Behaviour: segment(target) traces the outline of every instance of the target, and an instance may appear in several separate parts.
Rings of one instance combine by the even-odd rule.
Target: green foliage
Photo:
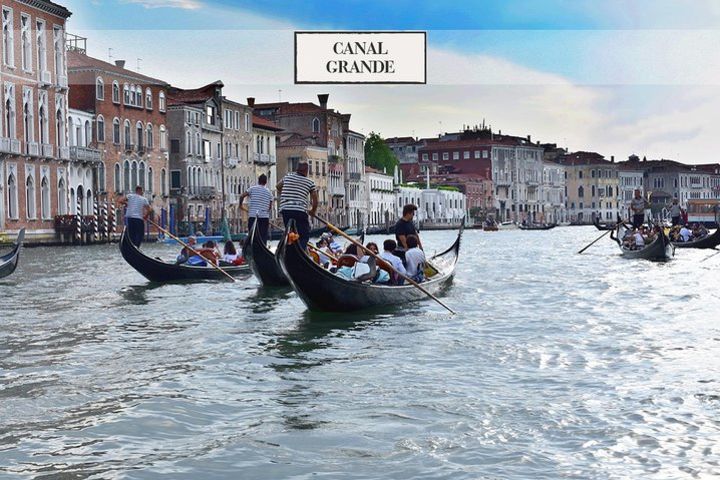
[[[454,192],[460,192],[460,190],[458,187],[448,186],[436,186],[437,190],[451,191]]]
[[[392,151],[381,136],[375,132],[371,132],[366,139],[365,144],[365,161],[367,166],[383,171],[383,170],[389,175],[393,175],[395,167],[399,162]]]

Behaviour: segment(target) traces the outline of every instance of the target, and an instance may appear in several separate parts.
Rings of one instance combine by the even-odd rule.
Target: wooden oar
[[[323,255],[334,261],[336,264],[339,260],[339,259],[333,255],[327,252],[325,252],[309,243],[306,246],[320,255]]]
[[[580,254],[581,254],[591,246],[597,242],[601,239],[608,234],[614,230],[607,230],[599,237],[582,249],[577,253]]]
[[[165,234],[176,241],[184,247],[190,251],[194,252],[199,255],[196,250],[168,231],[153,221],[148,219],[148,222],[153,225]],[[206,259],[206,263],[210,265],[214,268],[222,273],[229,279],[233,282],[236,282],[236,279],[234,278],[221,268],[208,259]]]
[[[319,216],[315,215],[314,217],[322,223],[326,225],[329,229],[342,236],[363,250],[369,255],[382,262],[389,265],[390,269],[399,276],[431,298],[454,315],[456,312],[446,305],[435,296],[409,277],[399,272],[388,262],[373,252],[367,249],[361,244],[341,230]]]

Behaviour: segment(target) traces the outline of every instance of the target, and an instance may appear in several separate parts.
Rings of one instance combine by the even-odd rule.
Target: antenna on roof
[[[278,101],[281,102],[282,100],[282,89],[278,89]]]
[[[108,48],[108,62],[110,63],[114,63],[112,62],[113,56],[113,48]]]
[[[142,60],[141,58],[137,58],[137,71],[139,72],[141,69],[141,64]]]

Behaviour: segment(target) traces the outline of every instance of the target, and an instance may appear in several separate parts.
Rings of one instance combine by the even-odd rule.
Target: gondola
[[[278,287],[289,286],[290,284],[277,261],[274,253],[270,250],[257,232],[256,221],[252,229],[248,240],[243,249],[243,255],[252,272],[258,280],[263,286],[274,287]]]
[[[677,248],[711,249],[713,249],[719,245],[720,245],[720,218],[716,218],[717,228],[713,233],[706,236],[702,238],[697,240],[693,240],[686,242],[671,242]]]
[[[7,254],[0,257],[0,278],[6,277],[12,274],[16,269],[18,265],[20,252],[24,239],[25,229],[21,229],[18,236],[12,251]]]
[[[556,227],[558,225],[554,224],[536,224],[528,225],[518,224],[518,228],[522,230],[550,230]]]
[[[148,257],[144,254],[132,243],[125,229],[122,235],[119,247],[122,255],[126,262],[151,282],[157,282],[161,283],[181,281],[227,280],[226,276],[215,268],[199,266],[179,265],[165,262],[161,260]],[[250,268],[247,264],[242,266],[220,267],[231,276],[250,275]]]
[[[311,311],[346,312],[408,303],[429,298],[413,285],[399,286],[387,286],[349,281],[336,276],[315,263],[299,246],[297,242],[289,245],[285,237],[279,244],[277,255],[279,263],[294,289]],[[464,225],[464,220],[456,240],[448,250],[433,257],[430,261],[439,273],[421,285],[434,295],[449,286],[454,276]]]
[[[615,230],[616,236],[611,233],[611,237],[618,245],[624,258],[633,259],[637,259],[658,260],[662,261],[671,259],[674,255],[675,248],[668,237],[662,229],[653,242],[638,250],[631,250],[623,247],[620,239],[624,236],[624,231],[628,229],[622,224]]]
[[[600,223],[599,219],[597,216],[593,218],[593,223],[597,230],[602,231],[604,231],[615,230],[617,226],[617,223]]]

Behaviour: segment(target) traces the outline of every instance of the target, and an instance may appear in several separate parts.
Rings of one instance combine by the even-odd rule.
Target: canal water
[[[122,261],[116,246],[24,249],[17,274],[0,282],[0,478],[100,478],[247,479],[362,478],[411,479],[544,478],[693,478],[720,475],[720,335],[718,286],[720,255],[703,262],[712,252],[678,250],[676,259],[665,264],[621,259],[615,245],[605,238],[581,256],[575,252],[600,234],[593,228],[579,227],[540,232],[466,232],[455,283],[444,299],[460,313],[452,317],[430,301],[378,312],[348,315],[310,314],[292,291],[261,291],[252,277],[236,284],[151,285]],[[423,236],[428,251],[439,251],[453,241],[452,232],[427,232]],[[173,257],[174,247],[150,244],[144,248],[154,256]]]

